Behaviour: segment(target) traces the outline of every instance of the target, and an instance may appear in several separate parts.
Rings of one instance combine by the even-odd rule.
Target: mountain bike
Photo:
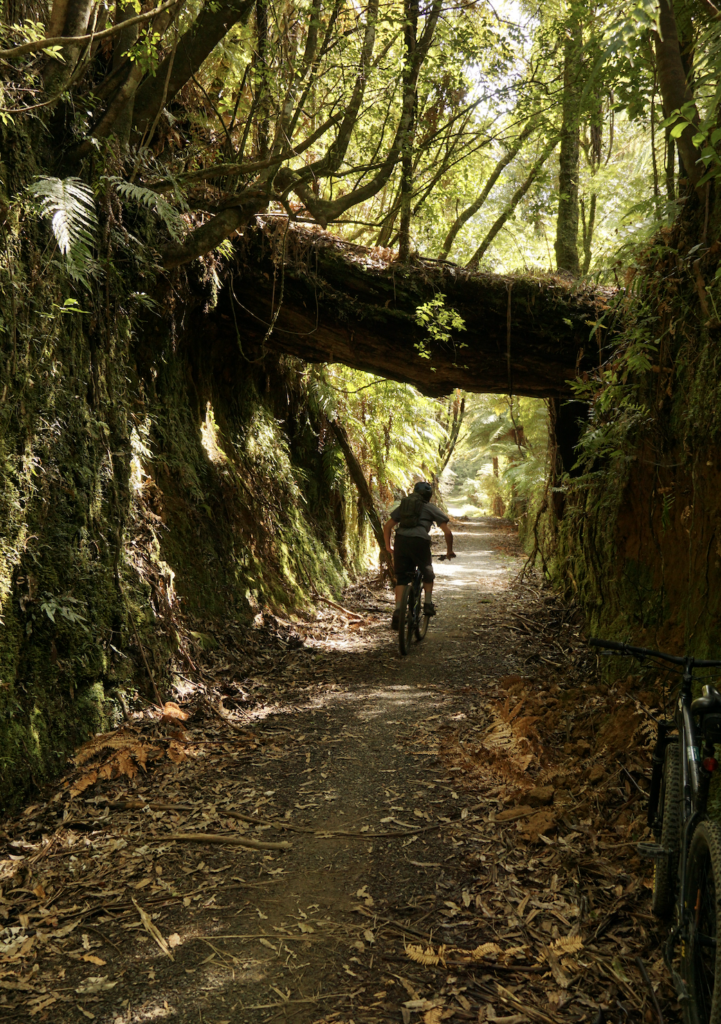
[[[638,853],[655,861],[652,909],[656,917],[673,922],[664,950],[664,958],[675,985],[686,1024],[721,1024],[721,904],[721,825],[708,819],[707,808],[711,779],[719,768],[714,745],[721,742],[721,695],[711,683],[705,684],[700,697],[693,698],[693,672],[698,669],[721,667],[721,661],[700,660],[593,638],[589,643],[613,653],[666,662],[681,667],[683,672],[673,720],[657,721],[657,738],[652,757],[652,770],[648,808],[648,823],[656,842],[638,843]],[[680,972],[673,966],[677,948],[680,947]]]
[[[413,581],[405,587],[399,612],[399,641],[400,653],[405,656],[410,653],[413,637],[419,642],[425,638],[427,631],[430,617],[425,615],[423,611],[424,596],[422,568],[417,566]],[[443,562],[447,555],[439,555],[438,559]]]

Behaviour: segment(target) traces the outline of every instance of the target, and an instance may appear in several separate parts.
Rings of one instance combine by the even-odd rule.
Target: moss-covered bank
[[[21,199],[29,168],[5,167],[0,285],[0,806],[8,807],[63,768],[69,751],[111,720],[118,707],[112,698],[118,688],[153,695],[149,671],[163,689],[169,653],[181,640],[176,622],[184,610],[206,620],[253,616],[263,604],[275,609],[307,605],[310,590],[336,594],[362,553],[356,514],[340,451],[334,447],[306,387],[302,363],[272,354],[253,364],[245,359],[236,338],[219,342],[204,329],[204,314],[217,300],[218,279],[211,260],[164,285],[134,255],[130,232],[148,228],[108,198],[101,225],[105,240],[103,258],[90,267],[85,283],[72,279],[43,227],[25,211]]]
[[[687,650],[697,656],[721,656],[721,365],[719,356],[721,295],[716,277],[720,245],[698,246],[698,228],[687,221],[664,233],[640,255],[613,307],[604,320],[619,332],[612,347],[601,346],[603,371],[590,376],[583,397],[590,400],[583,419],[577,469],[555,479],[556,490],[545,519],[545,551],[553,575],[583,604],[592,633],[678,652]]]

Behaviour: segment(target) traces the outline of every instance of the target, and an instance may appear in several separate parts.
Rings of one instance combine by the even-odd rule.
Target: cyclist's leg
[[[435,615],[435,608],[432,601],[432,597],[435,575],[432,564],[431,547],[430,540],[423,542],[419,542],[419,560],[418,564],[421,566],[423,577],[424,601],[424,613],[427,615]],[[420,544],[424,545],[420,550]]]
[[[392,628],[397,630],[401,603],[406,586],[413,581],[416,566],[412,546],[409,542],[414,539],[396,535],[394,549],[394,569],[396,577],[395,598],[395,607],[392,619]]]

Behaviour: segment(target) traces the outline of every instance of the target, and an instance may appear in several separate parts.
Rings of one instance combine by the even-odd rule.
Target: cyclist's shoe
[[[434,605],[432,602],[426,601],[424,604],[423,612],[426,617],[430,617],[436,615],[436,610]]]
[[[399,609],[395,609],[392,616],[391,628],[396,631],[400,630],[399,629],[399,623],[400,613]]]

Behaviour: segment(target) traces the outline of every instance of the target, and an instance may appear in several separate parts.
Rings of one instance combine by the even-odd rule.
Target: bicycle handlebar
[[[675,656],[656,650],[631,646],[627,644],[595,638],[591,638],[588,643],[592,646],[598,647],[632,656],[639,657],[649,656],[656,657],[671,663],[684,666],[688,664],[692,667],[700,668],[709,667],[721,667],[721,661],[698,660],[688,657]]]

